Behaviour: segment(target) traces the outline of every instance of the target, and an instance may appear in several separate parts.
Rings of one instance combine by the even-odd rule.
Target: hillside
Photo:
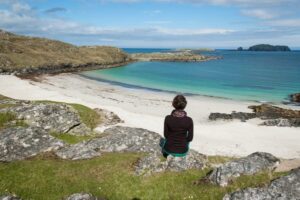
[[[127,54],[118,48],[105,46],[85,46],[81,47],[58,41],[42,38],[22,36],[0,30],[0,72],[16,72],[24,74],[29,73],[59,72],[66,71],[73,71],[82,70],[86,68],[104,68],[117,65],[118,66],[124,64],[130,60]]]

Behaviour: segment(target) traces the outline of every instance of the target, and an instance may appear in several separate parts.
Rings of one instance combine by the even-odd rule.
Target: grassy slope
[[[241,188],[252,186],[261,186],[268,183],[272,179],[282,174],[261,173],[255,176],[250,177],[246,176],[241,177],[230,186],[223,188],[209,184],[193,185],[193,182],[204,176],[210,170],[191,170],[179,173],[169,172],[159,174],[149,177],[138,177],[133,174],[133,164],[142,155],[130,153],[111,153],[95,159],[78,161],[66,161],[54,158],[53,156],[40,156],[30,160],[20,161],[4,164],[0,164],[0,193],[16,193],[24,199],[47,200],[61,199],[61,198],[76,192],[88,192],[98,196],[103,196],[111,200],[123,200],[136,198],[143,199],[209,199],[213,200],[222,199],[225,193],[231,192]]]
[[[41,38],[29,37],[21,36],[6,32],[0,30],[0,68],[6,69],[9,68],[20,68],[32,66],[32,67],[47,66],[58,66],[62,64],[82,65],[90,63],[105,64],[111,64],[123,62],[127,58],[127,54],[126,54],[118,48],[101,46],[87,47],[79,47],[63,42]]]
[[[95,159],[76,161],[70,161],[58,159],[49,153],[31,159],[6,163],[0,163],[0,194],[9,193],[15,193],[24,199],[45,200],[57,200],[76,192],[88,192],[98,196],[104,196],[111,200],[123,200],[136,198],[141,199],[170,199],[174,200],[179,199],[222,199],[225,193],[231,192],[241,188],[252,186],[260,186],[266,184],[272,179],[282,174],[268,173],[262,173],[255,176],[247,176],[241,177],[230,186],[223,188],[207,184],[193,185],[193,182],[204,176],[211,169],[199,170],[191,170],[179,173],[171,172],[162,173],[149,177],[138,177],[133,174],[133,164],[144,155],[132,153],[109,153]],[[94,136],[87,136],[81,137],[65,135],[57,135],[58,138],[72,144],[89,139]],[[209,157],[209,161],[213,164],[225,162],[233,158],[217,156]],[[6,123],[14,119],[14,116],[10,114],[3,114],[0,118],[0,129]],[[79,113],[82,112],[81,116],[90,115],[91,109],[77,104],[75,108],[80,109]],[[0,95],[0,100],[6,98]],[[86,119],[92,119],[87,116]]]

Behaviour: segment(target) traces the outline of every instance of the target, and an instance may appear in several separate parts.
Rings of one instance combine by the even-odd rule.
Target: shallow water
[[[197,63],[154,62],[137,62],[123,67],[108,69],[91,71],[82,73],[86,77],[101,81],[108,81],[125,86],[135,86],[153,89],[164,90],[185,93],[205,95],[241,100],[267,101],[270,102],[282,102],[290,94],[296,92],[300,92],[300,52],[246,52],[218,50],[218,51],[206,53],[223,57],[223,59]],[[136,49],[130,51],[139,52],[153,52],[159,50],[140,50]]]

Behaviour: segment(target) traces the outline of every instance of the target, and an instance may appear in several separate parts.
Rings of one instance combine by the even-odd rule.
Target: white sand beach
[[[75,74],[61,74],[54,76],[42,76],[40,82],[36,82],[31,80],[23,80],[11,75],[0,75],[0,94],[13,98],[29,100],[48,100],[78,103],[94,108],[103,108],[114,112],[126,122],[120,125],[143,128],[163,134],[163,129],[164,117],[172,111],[171,102],[175,94],[164,92],[156,92],[147,90],[127,88],[119,86],[87,79]],[[186,110],[189,116],[193,118],[195,127],[194,138],[191,147],[199,152],[210,155],[244,156],[257,151],[262,151],[271,153],[281,158],[300,158],[300,128],[278,127],[271,127],[259,126],[260,121],[256,119],[247,122],[233,121],[229,122],[221,121],[214,122],[208,121],[208,117],[211,112],[222,112],[229,113],[232,111],[250,111],[247,107],[258,103],[252,102],[238,101],[202,96],[187,96],[188,104]],[[299,109],[299,107],[287,106],[281,105],[281,106]]]

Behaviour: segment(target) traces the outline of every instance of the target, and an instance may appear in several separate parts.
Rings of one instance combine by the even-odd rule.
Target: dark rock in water
[[[64,145],[61,141],[54,138],[47,133],[44,129],[31,127],[27,128],[20,127],[16,128],[11,128],[5,129],[0,131],[0,162],[8,162],[16,160],[21,160],[38,154],[44,152],[55,150]]]
[[[296,110],[286,109],[270,105],[266,104],[261,104],[263,105],[255,106],[249,106],[249,108],[253,110],[253,111],[259,118],[264,119],[268,119],[287,118],[300,118],[300,111]]]
[[[300,198],[300,168],[299,168],[292,170],[289,175],[285,176],[284,176],[273,181],[271,183],[268,187],[262,188],[249,188],[239,191],[231,193],[224,196],[223,200],[299,200]]]
[[[75,160],[92,158],[101,155],[101,152],[139,152],[148,153],[148,156],[139,160],[136,166],[136,174],[140,175],[141,174],[163,171],[167,170],[176,171],[180,171],[195,168],[201,169],[205,166],[206,160],[206,156],[191,150],[187,157],[181,158],[176,158],[170,157],[166,160],[162,160],[161,148],[159,144],[161,137],[158,133],[153,132],[143,129],[117,126],[105,130],[102,137],[93,139],[73,145],[66,146],[56,151],[56,155],[64,159],[70,159]]]
[[[18,197],[13,195],[3,195],[1,196],[0,194],[0,200],[20,200],[22,199]]]
[[[101,115],[101,125],[106,126],[114,125],[119,123],[123,123],[124,121],[120,119],[120,117],[114,113],[110,111],[104,109],[96,108],[97,109],[93,109],[99,114],[100,117]]]
[[[243,47],[239,47],[238,46],[237,51],[243,51]]]
[[[93,196],[92,194],[86,193],[77,193],[73,194],[66,198],[65,200],[106,200],[105,198],[97,197]]]
[[[300,103],[300,93],[294,93],[296,94],[292,94],[288,97],[290,97],[290,101],[293,102]]]
[[[251,175],[264,170],[273,170],[279,163],[279,159],[268,153],[261,152],[258,152],[251,154],[248,156],[237,160],[228,162],[216,168],[210,173],[209,173],[205,179],[206,179],[212,183],[215,184],[222,186],[226,186],[231,181],[235,178],[240,176],[243,175]]]
[[[12,107],[1,109],[0,112],[11,112],[15,114],[18,119],[22,119],[31,126],[38,127],[42,128],[46,130],[51,131],[58,133],[66,133],[76,135],[82,135],[89,134],[91,130],[82,122],[78,113],[73,107],[66,104],[58,103],[46,103],[22,102],[22,105],[17,105]]]
[[[268,120],[263,122],[262,125],[268,126],[272,126],[287,127],[300,127],[300,118],[291,118],[287,119],[281,118],[280,119],[276,119]]]
[[[227,120],[238,119],[242,121],[245,121],[256,117],[256,114],[254,113],[237,112],[236,112],[232,112],[231,114],[217,113],[212,113],[209,115],[209,119],[212,120],[216,120],[220,119]]]

